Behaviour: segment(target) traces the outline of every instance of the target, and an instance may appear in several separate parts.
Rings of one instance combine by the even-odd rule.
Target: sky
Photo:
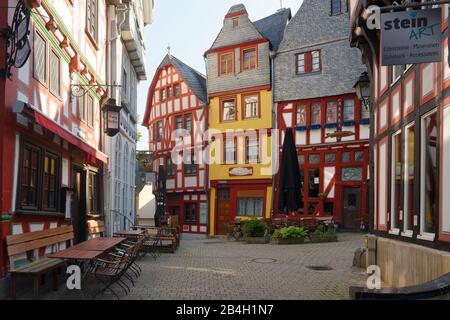
[[[246,6],[251,21],[258,20],[274,13],[282,7],[291,9],[293,16],[298,11],[303,0],[187,0],[155,0],[154,15],[154,22],[145,28],[145,44],[147,52],[146,63],[147,76],[148,80],[140,83],[138,87],[138,112],[141,120],[145,112],[148,89],[158,66],[167,53],[170,44],[171,54],[205,75],[205,63],[203,55],[211,46],[220,31],[223,24],[223,20],[230,7],[241,2]],[[138,122],[138,129],[141,133],[142,137],[138,145],[138,150],[148,150],[148,135],[146,129]]]

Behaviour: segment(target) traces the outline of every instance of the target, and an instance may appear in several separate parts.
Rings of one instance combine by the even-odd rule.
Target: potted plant
[[[276,230],[274,234],[273,235],[272,239],[278,241],[278,244],[300,244],[304,243],[305,237],[309,236],[308,235],[308,231],[303,228],[292,226]]]
[[[270,236],[268,236],[267,231],[267,225],[262,221],[258,220],[254,219],[256,220],[250,220],[246,222],[245,223],[243,227],[243,233],[246,241],[250,244],[265,244],[270,242]]]
[[[317,230],[310,237],[311,242],[319,243],[324,242],[337,242],[338,240],[336,230],[334,227],[330,226],[327,227],[322,225],[317,228]]]

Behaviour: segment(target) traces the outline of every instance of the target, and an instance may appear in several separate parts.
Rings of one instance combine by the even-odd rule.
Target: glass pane
[[[328,124],[332,124],[337,123],[337,103],[335,102],[328,102],[327,105],[327,112],[326,119]]]
[[[310,169],[309,172],[309,197],[318,197],[320,190],[319,191],[320,183],[320,170],[318,169]]]
[[[311,154],[313,155],[309,155],[309,163],[312,164],[320,164],[320,154]]]
[[[391,211],[392,215],[391,224],[391,228],[399,228],[400,212],[402,209],[402,192],[403,178],[402,157],[403,151],[402,134],[398,134],[393,137],[392,146],[393,155],[392,164],[392,190]]]
[[[356,118],[354,117],[355,111],[354,104],[354,100],[345,100],[344,103],[344,121],[352,121]]]
[[[336,160],[336,154],[332,153],[330,154],[326,154],[325,157],[325,162],[328,163],[334,163]]]
[[[311,125],[316,125],[321,124],[321,104],[319,103],[313,103],[311,106]]]
[[[351,153],[349,152],[343,152],[342,155],[342,161],[345,162],[349,162],[351,159]]]
[[[405,214],[404,225],[405,230],[413,230],[414,206],[414,201],[415,179],[414,169],[415,165],[415,156],[414,152],[415,148],[415,128],[416,127],[412,126],[406,129],[405,144],[406,142],[405,163],[404,174],[407,176],[404,193],[405,197],[404,204],[404,210]]]
[[[298,161],[300,165],[304,164],[305,162],[305,156],[303,155],[298,155]]]
[[[359,151],[355,152],[355,161],[364,161],[364,152],[362,151]]]
[[[342,181],[362,181],[363,175],[363,169],[359,167],[355,167],[357,168],[342,168]]]
[[[298,106],[297,107],[297,125],[301,126],[305,126],[307,125],[306,120],[306,106],[304,105],[300,105]]]

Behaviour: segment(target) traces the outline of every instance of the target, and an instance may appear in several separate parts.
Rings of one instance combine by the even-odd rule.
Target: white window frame
[[[404,163],[404,183],[403,190],[404,194],[403,213],[403,231],[400,235],[407,237],[413,237],[413,230],[406,229],[409,223],[408,219],[409,205],[409,164],[410,155],[409,152],[409,134],[410,136],[409,130],[413,127],[416,129],[414,121],[407,125],[404,130],[405,131],[404,138],[404,150],[405,154]],[[416,135],[416,130],[414,132]],[[414,221],[412,221],[413,226]]]
[[[393,223],[395,220],[395,199],[394,194],[396,178],[396,158],[395,160],[396,140],[397,136],[402,134],[402,130],[399,130],[393,134],[392,133],[391,142],[391,198],[391,202],[390,215],[389,213],[390,219],[390,228],[389,233],[395,235],[400,235],[400,221],[402,216],[405,211],[401,210],[399,220],[393,228]]]
[[[420,164],[422,169],[420,174],[420,213],[419,217],[420,221],[420,230],[417,236],[418,239],[427,241],[431,241],[431,242],[435,240],[436,234],[425,232],[423,230],[425,222],[425,180],[426,182],[425,170],[422,170],[425,163],[426,158],[425,157],[426,155],[424,151],[426,130],[424,130],[425,126],[425,119],[433,114],[438,112],[438,108],[436,108],[421,117],[421,127],[422,129],[420,133],[421,135],[421,147],[420,154],[421,160]]]

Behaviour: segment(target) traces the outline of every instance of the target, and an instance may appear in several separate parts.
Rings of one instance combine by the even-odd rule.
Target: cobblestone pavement
[[[250,245],[240,242],[227,241],[223,239],[186,240],[181,242],[181,247],[176,254],[164,254],[155,262],[149,255],[138,262],[144,270],[137,284],[128,296],[121,296],[121,299],[158,299],[203,300],[216,299],[223,300],[246,299],[256,300],[273,299],[331,299],[335,300],[348,299],[349,285],[362,285],[364,278],[362,270],[351,267],[355,250],[363,245],[362,234],[339,234],[339,243],[310,244],[281,246],[276,244],[258,245]],[[77,299],[81,296],[61,289],[57,292],[44,295],[44,299]],[[315,271],[307,268],[311,266],[325,266],[333,269],[328,271]],[[102,298],[111,299],[112,295],[106,294]]]

